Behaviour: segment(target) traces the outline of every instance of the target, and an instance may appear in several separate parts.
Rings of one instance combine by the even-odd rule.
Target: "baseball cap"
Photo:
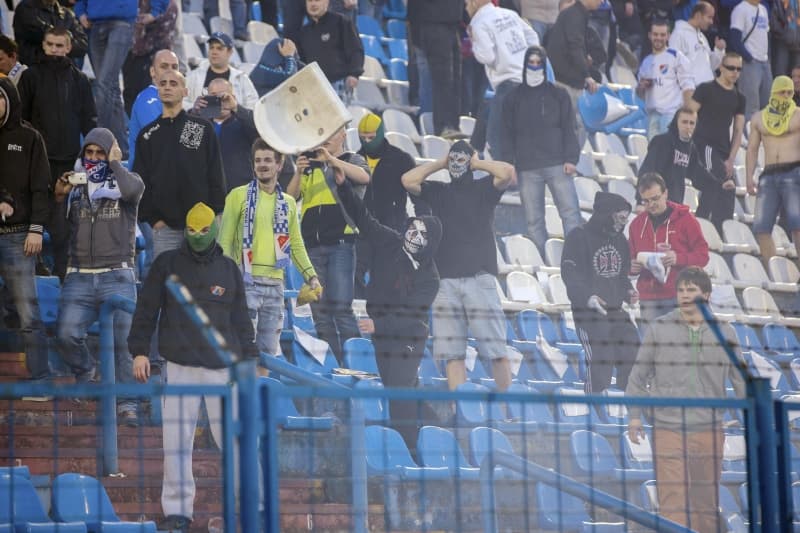
[[[217,41],[221,43],[228,48],[233,48],[234,42],[232,38],[227,34],[218,30],[217,32],[213,32],[210,36],[208,40],[209,44],[212,41]]]

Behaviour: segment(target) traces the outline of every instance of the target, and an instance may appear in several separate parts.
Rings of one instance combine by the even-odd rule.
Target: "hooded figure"
[[[589,377],[586,381],[586,391],[599,393],[610,385],[613,366],[617,367],[617,387],[624,389],[639,346],[638,333],[629,316],[622,308],[623,302],[631,303],[631,298],[635,292],[628,277],[630,262],[629,246],[623,231],[632,207],[622,196],[601,191],[595,194],[594,211],[590,220],[567,235],[562,253],[561,272],[571,303],[576,326],[589,364]]]
[[[346,181],[337,187],[341,203],[358,227],[360,238],[367,240],[369,244],[371,272],[367,292],[367,310],[374,323],[373,339],[379,371],[385,387],[415,387],[418,369],[428,335],[428,312],[439,288],[439,275],[434,259],[442,237],[442,224],[436,216],[408,217],[402,230],[398,231],[379,223],[370,213]],[[411,450],[416,447],[418,411],[418,403],[392,401],[390,407],[392,414],[392,424],[403,436]]]
[[[773,81],[768,105],[761,111],[762,115],[762,123],[769,134],[773,136],[779,136],[785,134],[788,130],[790,121],[796,109],[796,105],[792,97],[794,93],[794,86],[791,78],[787,76],[783,75],[776,77]]]
[[[685,112],[678,110],[673,118],[666,133],[657,135],[650,140],[648,147],[647,154],[638,171],[639,175],[651,172],[659,174],[664,180],[667,187],[669,200],[680,204],[684,204],[685,180],[689,178],[696,189],[704,189],[711,183],[719,185],[725,178],[725,171],[724,162],[713,152],[708,153],[706,158],[701,155],[691,133],[687,136],[682,137],[679,130],[678,123],[679,117]]]

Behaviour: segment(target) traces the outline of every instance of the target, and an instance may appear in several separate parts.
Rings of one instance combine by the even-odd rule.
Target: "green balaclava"
[[[218,226],[216,222],[214,211],[209,207],[203,203],[197,203],[188,211],[186,219],[186,224],[185,237],[189,246],[194,252],[199,253],[205,252],[213,246],[218,234]],[[206,233],[200,233],[206,226],[210,230]],[[195,233],[189,233],[191,228]]]
[[[380,117],[372,113],[365,115],[359,123],[358,130],[363,150],[369,156],[373,156],[377,154],[385,139],[384,129],[384,125]],[[375,137],[371,141],[365,142],[362,134],[375,133]]]

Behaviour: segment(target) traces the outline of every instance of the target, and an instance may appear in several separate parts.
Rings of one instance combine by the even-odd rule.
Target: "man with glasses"
[[[691,105],[698,110],[698,122],[694,137],[697,145],[703,156],[703,165],[711,172],[711,177],[720,176],[722,179],[695,179],[695,185],[701,192],[700,202],[695,214],[699,217],[709,219],[721,231],[723,221],[733,217],[735,197],[734,162],[741,144],[744,125],[745,98],[736,87],[742,68],[742,57],[734,52],[728,52],[723,59],[718,76],[712,81],[698,85],[693,95]],[[715,162],[720,160],[724,161],[724,172],[716,167]]]
[[[639,177],[637,187],[645,208],[631,223],[629,229],[629,238],[632,274],[638,275],[637,288],[640,298],[641,321],[645,327],[659,316],[676,309],[676,279],[681,270],[689,266],[704,267],[708,261],[708,246],[697,220],[687,206],[668,201],[668,192],[663,178],[655,173],[646,173]],[[662,278],[656,274],[660,270],[653,267],[647,256],[639,253],[657,253],[655,259],[663,265]]]
[[[746,159],[746,182],[748,193],[757,196],[753,230],[761,250],[762,260],[766,266],[776,251],[771,233],[781,205],[796,248],[800,251],[800,157],[797,153],[797,147],[800,142],[800,114],[796,113],[796,105],[793,99],[794,89],[792,81],[788,76],[779,76],[773,81],[769,105],[751,117],[751,130]],[[756,184],[754,175],[760,146],[763,141],[764,149],[764,168]]]

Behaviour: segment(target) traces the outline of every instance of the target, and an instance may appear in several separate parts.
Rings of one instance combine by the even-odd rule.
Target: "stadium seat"
[[[516,234],[501,238],[505,249],[505,256],[510,264],[514,266],[516,270],[531,273],[542,272],[548,274],[560,273],[560,265],[554,267],[550,267],[545,264],[537,247],[532,241],[523,235]]]
[[[447,387],[447,379],[443,377],[440,371],[432,357],[430,352],[426,347],[418,369],[418,378],[420,386],[424,387],[445,388]]]
[[[226,33],[227,35],[232,36],[234,35],[234,29],[233,20],[219,16],[215,16],[210,18],[209,25],[211,33],[220,32]]]
[[[737,245],[739,248],[737,251],[756,255],[760,254],[760,248],[750,228],[744,223],[731,219],[723,221],[723,237],[725,243]]]
[[[746,455],[746,448],[744,435],[736,435],[726,434],[724,438],[722,467],[721,476],[721,482],[727,484],[736,484],[744,482],[747,478]]]
[[[497,429],[485,427],[476,427],[469,433],[470,460],[473,466],[480,468],[485,459],[493,457],[495,451],[505,452],[509,454],[516,455],[511,444],[506,435]],[[520,473],[498,466],[494,470],[496,477],[510,479],[520,479],[524,476]]]
[[[399,58],[391,58],[389,65],[389,70],[390,76],[392,80],[401,81],[408,81],[407,61]]]
[[[358,15],[357,17],[356,24],[358,33],[362,35],[366,35],[374,37],[380,41],[385,38],[385,36],[379,22],[373,17],[366,15]]]
[[[794,262],[786,257],[775,256],[769,259],[769,271],[770,277],[773,282],[797,285],[800,280],[800,272]]]
[[[793,293],[798,293],[798,287],[797,283],[775,283],[770,280],[760,260],[752,255],[739,253],[734,255],[733,260],[733,270],[737,279],[744,282],[749,286],[754,286],[761,287],[770,291]]]
[[[380,40],[370,35],[364,35],[360,35],[364,51],[364,54],[376,58],[384,66],[388,67],[389,62],[389,58],[384,50]]]
[[[737,297],[734,286],[727,284],[712,283],[712,290],[709,302],[717,319],[725,321],[731,321],[736,320],[747,323],[759,322],[763,324],[763,320],[759,321],[757,317],[750,317],[746,315]]]
[[[514,301],[523,302],[538,310],[550,309],[551,307],[543,290],[537,279],[528,273],[515,271],[508,274],[506,281],[509,298]]]
[[[368,397],[364,396],[359,399],[364,412],[364,418],[367,423],[387,424],[390,419],[390,412],[388,399],[379,397]],[[383,386],[379,379],[360,379],[355,381],[353,389],[366,390],[372,389],[377,390],[383,390]]]
[[[554,274],[549,277],[546,293],[549,297],[551,304],[562,306],[571,306],[566,287],[560,274]],[[569,351],[569,350],[560,345],[559,346],[560,349],[565,349],[565,351]]]
[[[265,44],[259,43],[252,40],[244,42],[243,53],[244,61],[251,64],[258,64],[266,46]],[[257,21],[251,21],[250,24],[251,24]]]
[[[429,111],[420,113],[418,118],[419,122],[419,132],[423,135],[435,135],[436,133],[434,129],[433,120],[433,113]]]
[[[333,369],[339,366],[329,346],[322,340],[311,337],[311,335],[298,332],[299,327],[295,325],[295,339],[292,345],[292,351],[295,359],[294,363],[301,369],[317,374],[330,375],[333,371]],[[316,345],[315,349],[321,352],[326,348],[319,361],[311,352],[311,347],[304,346],[306,342]]]
[[[579,175],[594,178],[600,175],[600,170],[595,161],[590,153],[581,152],[576,168]]]
[[[450,469],[443,467],[420,467],[414,462],[402,437],[396,430],[378,425],[373,425],[365,427],[365,441],[367,472],[369,476],[389,476],[412,480],[423,480],[446,479],[451,477]]]
[[[36,276],[36,287],[41,319],[46,328],[55,328],[58,317],[61,289],[59,278],[56,276]]]
[[[692,186],[687,184],[684,190],[683,204],[688,206],[693,214],[696,211],[699,204],[699,191]]]
[[[791,393],[791,389],[787,380],[780,368],[776,363],[759,353],[754,351],[744,352],[743,356],[751,373],[758,377],[769,379],[773,397],[780,398]]]
[[[292,396],[286,393],[287,386],[278,380],[270,377],[261,377],[259,380],[262,386],[272,388],[276,390],[276,396],[278,400],[275,411],[279,427],[288,431],[330,431],[333,427],[333,417],[323,417],[301,416],[296,407]],[[266,400],[267,396],[263,394],[262,401]],[[261,406],[266,412],[266,404]]]
[[[723,241],[714,225],[706,219],[702,218],[696,218],[699,224],[703,235],[708,245],[710,251],[713,251],[719,253],[738,253],[736,252],[748,253],[749,249],[749,246],[729,243]]]
[[[603,171],[597,178],[601,183],[606,183],[612,180],[626,180],[634,184],[636,183],[636,176],[633,171],[627,158],[612,152],[604,155],[602,159]]]
[[[34,531],[68,533],[86,533],[87,529],[83,521],[56,524],[52,522],[45,512],[35,489],[30,480],[21,476],[13,475],[0,475],[0,524],[12,524],[16,532]]]
[[[441,137],[430,135],[425,135],[422,139],[422,154],[425,158],[432,159],[440,159],[448,156],[450,148],[450,142]]]
[[[517,328],[522,339],[530,341],[536,341],[540,336],[549,344],[568,354],[576,354],[582,352],[582,347],[581,343],[564,342],[559,335],[558,331],[551,319],[547,314],[534,310],[526,310],[521,312],[517,316]]]
[[[205,58],[205,54],[196,41],[191,35],[184,33],[182,36],[183,52],[185,56],[184,59],[191,69],[195,67]]]
[[[623,460],[623,466],[626,468],[631,468],[639,470],[650,470],[652,473],[653,465],[653,456],[651,442],[649,434],[645,434],[644,438],[640,437],[638,444],[634,444],[630,439],[626,430],[620,438],[620,443]]]
[[[52,486],[51,502],[52,514],[55,520],[59,522],[85,523],[88,532],[131,533],[156,533],[156,527],[154,522],[122,522],[115,512],[109,497],[103,485],[94,477],[75,473],[65,473],[56,477]]]
[[[6,476],[13,475],[27,479],[31,479],[31,475],[29,467],[26,465],[16,465],[14,466],[4,466],[0,467],[0,476]]]
[[[722,518],[726,521],[728,533],[746,533],[749,531],[747,527],[745,518],[742,514],[741,509],[728,488],[723,485],[719,485],[719,507]]]
[[[716,252],[709,251],[709,260],[704,269],[711,279],[713,283],[731,285],[736,289],[743,289],[751,285],[748,282],[735,278],[724,258]]]
[[[613,180],[607,183],[608,192],[618,194],[626,199],[631,206],[632,211],[636,206],[636,189],[629,181]]]
[[[545,244],[545,259],[548,266],[560,268],[562,252],[565,240],[556,238],[549,238]]]
[[[404,134],[408,136],[414,144],[420,144],[422,141],[422,137],[416,127],[411,117],[405,112],[395,109],[386,109],[383,113],[382,118],[386,132],[395,132]]]
[[[356,86],[353,95],[353,100],[355,104],[363,106],[375,112],[379,112],[387,107],[386,101],[376,81],[368,78],[362,78]]]
[[[474,131],[476,120],[474,117],[461,115],[459,118],[459,131],[463,134],[467,136],[471,137]]]
[[[347,148],[351,151],[357,152],[361,147],[361,143],[357,128],[347,128],[346,133],[346,144]],[[358,124],[358,121],[353,120],[353,123]]]
[[[407,32],[406,25],[405,21],[396,19],[390,19],[386,21],[387,33],[389,38],[396,39],[407,39]]]
[[[412,139],[407,134],[392,131],[388,131],[385,135],[387,141],[394,146],[404,151],[416,159],[420,159],[420,155]]]
[[[379,371],[376,360],[375,350],[372,343],[369,339],[361,338],[350,338],[345,341],[343,345],[343,360],[347,369],[358,370],[378,375]]]
[[[388,0],[384,6],[383,15],[385,18],[390,19],[394,18],[397,19],[405,19],[407,14],[406,3],[404,0]]]
[[[645,470],[621,469],[616,453],[607,439],[598,433],[586,430],[576,430],[570,434],[570,446],[573,465],[578,475],[584,478],[589,478],[592,482],[605,480],[616,479],[624,482],[629,481],[641,482],[649,479],[653,471]]]
[[[556,206],[552,205],[545,205],[545,220],[547,232],[549,238],[559,238],[563,239],[565,235],[564,234],[562,220]]]
[[[259,20],[250,20],[247,25],[247,31],[250,38],[249,42],[266,45],[274,39],[279,37],[278,33],[274,27],[266,23]]]
[[[464,455],[457,440],[451,431],[435,426],[425,426],[420,429],[417,444],[417,454],[420,459],[421,465],[427,467],[443,467],[449,469],[454,478],[471,479],[479,479],[480,468],[471,466]]]
[[[797,250],[793,243],[790,240],[785,230],[779,224],[774,224],[772,232],[772,236],[776,249],[776,255],[793,258],[797,258]]]
[[[743,351],[752,351],[754,350],[763,353],[764,351],[761,341],[755,329],[749,325],[736,321],[729,323],[733,328],[740,346]]]
[[[613,133],[606,133],[598,131],[593,134],[594,142],[594,146],[597,152],[606,153],[613,153],[625,158],[631,163],[635,163],[638,158],[634,156],[629,155],[619,137]]]
[[[637,157],[639,167],[644,160],[647,154],[648,144],[647,138],[643,135],[637,134],[632,134],[627,137],[627,141],[626,139],[629,154]]]
[[[408,61],[407,39],[394,38],[392,39],[387,39],[386,42],[388,48],[389,54],[392,59],[400,59]]]
[[[182,12],[181,21],[183,34],[192,36],[198,44],[205,43],[208,38],[207,31],[203,22],[202,16],[200,14],[189,12]]]
[[[409,99],[409,81],[387,80],[385,81],[388,101],[391,106],[413,113],[418,112],[419,108],[418,106],[411,106]]]
[[[647,480],[640,487],[640,499],[642,508],[650,512],[656,513],[659,511],[659,507],[656,482],[655,480]]]
[[[503,420],[505,417],[501,406],[496,402],[489,402],[482,400],[473,400],[459,399],[456,403],[456,414],[460,425],[468,427],[475,427],[488,425],[490,421]],[[466,381],[455,389],[459,392],[468,393],[487,393],[491,390],[483,385]]]
[[[596,193],[602,191],[600,184],[596,180],[589,178],[577,176],[573,180],[578,196],[580,209],[588,211],[592,211]]]
[[[379,61],[374,57],[365,54],[364,59],[364,66],[363,64],[364,71],[359,80],[368,79],[374,82],[378,87],[384,87],[387,76],[383,67]]]
[[[749,287],[743,290],[743,306],[748,315],[752,315],[751,319],[755,318],[759,321],[763,320],[763,323],[772,322],[776,322],[791,327],[800,327],[800,318],[794,317],[784,317],[776,304],[774,299],[770,293],[759,287]]]
[[[597,406],[597,410],[600,417],[603,422],[623,426],[627,426],[628,422],[628,411],[626,405],[621,404],[602,404]],[[624,391],[614,388],[607,388],[602,391],[602,395],[608,398],[625,398]]]
[[[800,356],[800,342],[792,331],[784,325],[776,323],[768,323],[763,328],[764,348],[769,352],[772,358],[781,363],[786,362],[787,357],[790,361],[793,359]]]
[[[577,497],[566,493],[553,486],[538,482],[536,488],[536,505],[538,517],[538,525],[540,530],[549,531],[601,531],[605,533],[622,532],[626,530],[624,522],[595,524],[587,512],[584,501]]]
[[[357,132],[357,127],[364,115],[371,113],[370,109],[361,105],[351,104],[347,108],[352,117],[352,123]]]

